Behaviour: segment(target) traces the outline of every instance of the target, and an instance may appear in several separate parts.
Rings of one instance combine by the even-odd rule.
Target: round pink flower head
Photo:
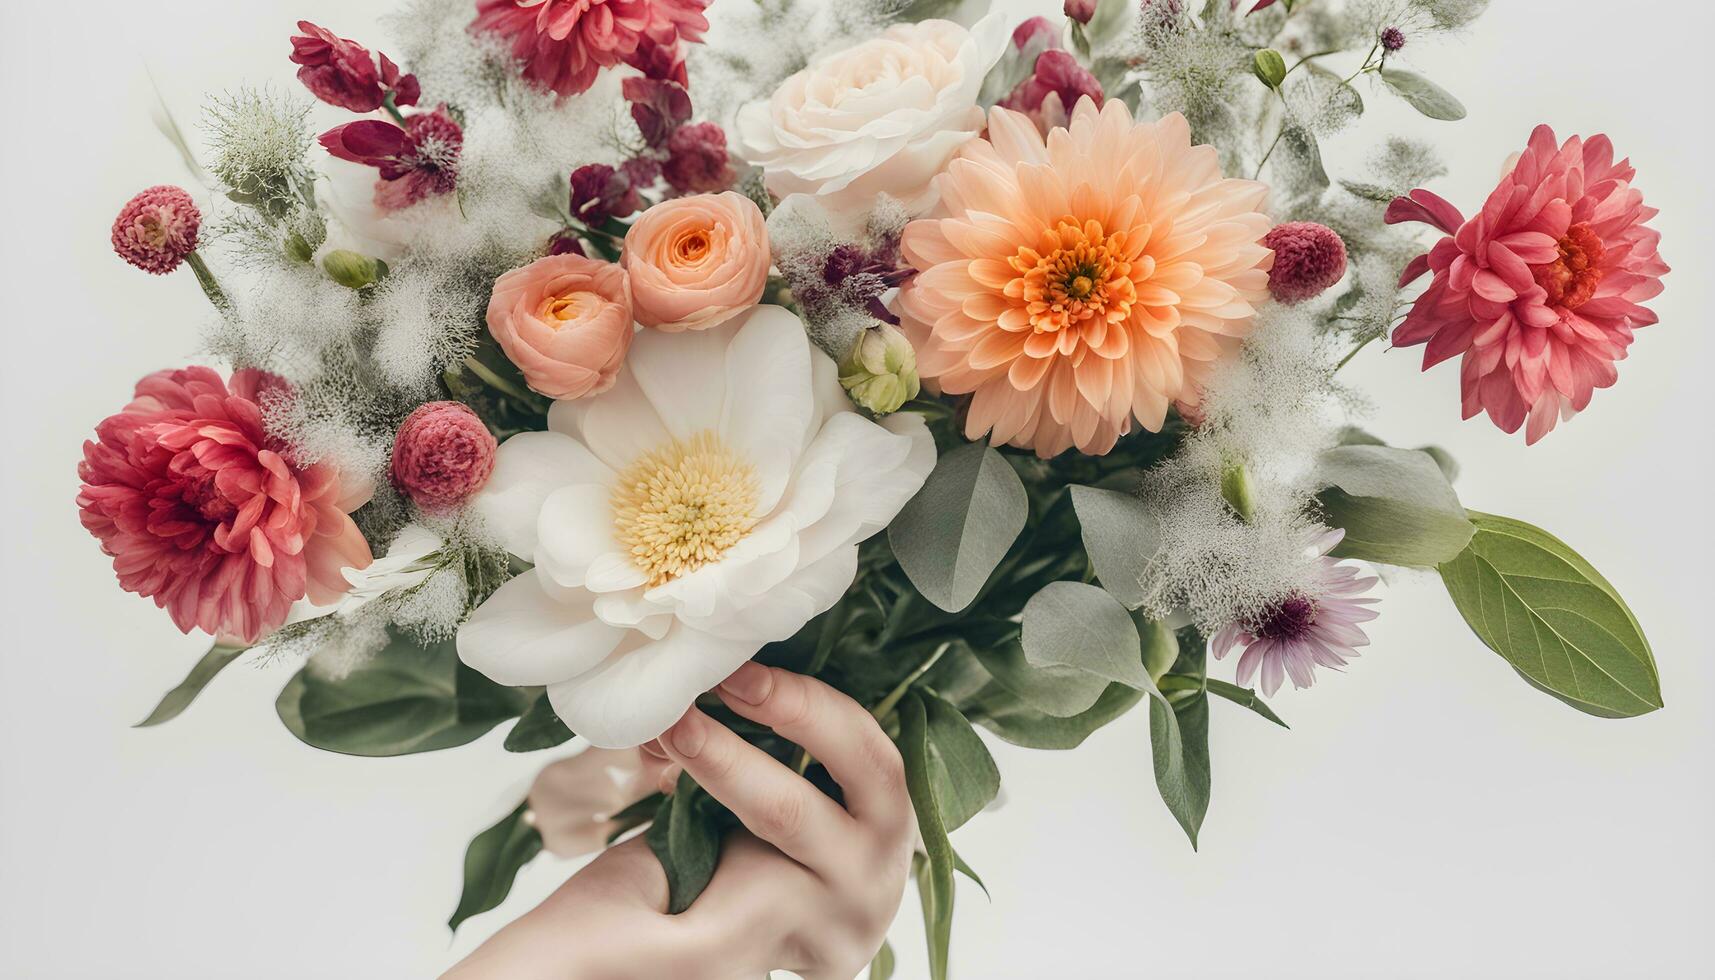
[[[410,414],[397,430],[390,467],[394,483],[418,505],[431,513],[455,509],[486,484],[493,470],[497,443],[479,416],[467,406],[455,401],[435,401],[420,406]]]
[[[173,185],[157,185],[140,192],[123,207],[112,227],[111,238],[115,252],[128,263],[151,274],[171,273],[196,248],[202,215],[187,191]]]
[[[1312,222],[1290,222],[1274,227],[1262,240],[1262,245],[1274,251],[1274,261],[1269,276],[1269,290],[1274,299],[1284,304],[1293,305],[1315,297],[1338,282],[1346,271],[1347,253],[1342,240],[1331,228]]]
[[[675,47],[679,41],[697,42],[710,25],[702,12],[709,0],[478,0],[476,17],[469,29],[479,33],[494,33],[510,42],[513,55],[524,64],[523,75],[528,80],[563,97],[580,93],[592,86],[599,71],[632,59],[647,40],[663,47]]]
[[[1510,434],[1526,424],[1527,445],[1588,405],[1595,389],[1609,387],[1617,380],[1617,361],[1625,357],[1636,328],[1657,322],[1656,314],[1639,304],[1659,294],[1667,267],[1658,254],[1659,233],[1644,224],[1657,213],[1631,183],[1636,170],[1626,161],[1614,162],[1612,144],[1605,135],[1557,143],[1552,129],[1541,125],[1479,212],[1468,220],[1449,202],[1424,189],[1393,200],[1386,213],[1388,223],[1423,221],[1446,234],[1430,252],[1412,261],[1400,279],[1402,286],[1431,271],[1433,279],[1391,338],[1396,346],[1425,344],[1424,369],[1460,355],[1464,418],[1486,411],[1496,425]]]
[[[97,426],[97,441],[85,441],[77,503],[83,525],[99,540],[125,590],[153,598],[185,633],[195,628],[252,643],[284,622],[292,603],[303,597],[318,605],[332,603],[348,590],[342,569],[367,567],[372,560],[369,546],[349,514],[369,499],[368,481],[345,480],[332,464],[297,465],[265,432],[260,404],[267,392],[284,393],[285,382],[253,369],[236,372],[228,383],[207,367],[153,373],[138,383],[132,403]]]

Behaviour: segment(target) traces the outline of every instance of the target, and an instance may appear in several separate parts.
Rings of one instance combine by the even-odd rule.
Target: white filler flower
[[[798,318],[780,307],[763,306],[712,329],[671,334],[648,330],[638,336],[616,386],[601,395],[554,404],[547,431],[518,434],[500,446],[493,477],[474,503],[510,551],[536,568],[509,581],[476,610],[457,636],[462,660],[501,684],[545,686],[554,709],[571,729],[602,748],[632,746],[659,735],[705,692],[770,642],[785,639],[838,601],[855,577],[859,542],[884,527],[917,491],[936,462],[935,444],[919,417],[904,413],[875,424],[851,409],[831,360],[811,345]]]

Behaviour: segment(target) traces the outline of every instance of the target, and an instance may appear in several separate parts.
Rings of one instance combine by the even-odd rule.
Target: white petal
[[[584,586],[593,592],[606,593],[642,587],[648,580],[648,575],[623,552],[615,550],[602,553],[591,562],[585,573]]]
[[[610,489],[594,484],[576,484],[557,489],[545,499],[539,513],[536,563],[539,569],[564,587],[583,587],[590,567],[602,555],[620,550],[614,538]]]
[[[680,624],[656,641],[634,632],[596,668],[546,688],[554,711],[572,730],[600,748],[632,747],[660,735],[688,709],[699,694],[713,687],[758,651],[761,642],[721,639]]]
[[[607,625],[595,617],[591,605],[595,597],[584,590],[547,590],[538,574],[529,571],[508,581],[475,610],[458,632],[456,642],[460,660],[501,685],[527,685],[550,684],[574,677],[596,666],[621,642],[627,631]]]
[[[629,360],[613,387],[601,394],[581,399],[556,401],[549,411],[550,431],[562,432],[581,441],[599,458],[614,470],[622,470],[638,455],[670,442],[669,431],[635,380]]]
[[[717,429],[726,397],[727,382],[722,368],[735,328],[745,318],[737,317],[705,330],[670,333],[648,329],[638,336],[628,355],[627,368],[668,432],[676,439],[686,440],[704,431]],[[639,450],[654,448],[655,444],[639,445]]]
[[[804,561],[813,561],[837,548],[863,540],[886,526],[918,491],[937,460],[933,439],[920,417],[907,412],[890,416],[878,425],[852,413],[831,418],[806,455],[806,470],[813,460],[837,459],[834,500],[824,513],[800,534]]]
[[[726,445],[754,463],[762,486],[757,511],[768,514],[783,494],[805,440],[806,429],[814,424],[815,400],[811,390],[812,372],[809,341],[801,320],[781,307],[761,305],[740,318],[741,325],[726,351],[725,369],[727,396],[719,428]]]
[[[526,432],[512,436],[499,446],[492,476],[471,504],[506,550],[527,561],[534,561],[537,542],[538,516],[543,502],[554,490],[575,483],[610,483],[614,473],[577,440],[556,432]]]
[[[855,545],[841,548],[800,570],[768,591],[764,601],[742,608],[735,608],[720,620],[697,624],[715,635],[734,638],[760,638],[764,643],[788,639],[813,618],[833,607],[844,594],[856,577],[859,550]]]

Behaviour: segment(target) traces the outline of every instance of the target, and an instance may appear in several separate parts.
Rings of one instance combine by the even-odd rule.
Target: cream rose
[[[736,119],[738,154],[763,169],[766,187],[779,198],[799,193],[816,195],[830,210],[868,210],[878,194],[887,194],[919,214],[933,204],[932,178],[943,169],[958,149],[984,129],[984,113],[976,102],[984,77],[1006,48],[1004,21],[992,14],[969,30],[946,20],[893,25],[876,38],[819,58],[784,82],[770,99],[744,105]]]

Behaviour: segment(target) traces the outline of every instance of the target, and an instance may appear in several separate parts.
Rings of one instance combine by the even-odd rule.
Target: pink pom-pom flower
[[[152,274],[165,274],[174,271],[196,248],[202,215],[187,191],[173,185],[158,185],[146,189],[135,196],[122,208],[112,227],[111,238],[114,251],[129,264]]]
[[[1609,387],[1617,381],[1617,361],[1625,357],[1636,328],[1657,322],[1656,314],[1639,304],[1661,293],[1661,277],[1670,270],[1658,254],[1659,233],[1644,224],[1657,213],[1631,183],[1636,170],[1626,161],[1616,162],[1608,137],[1572,138],[1559,145],[1550,127],[1538,126],[1525,149],[1477,214],[1467,221],[1454,205],[1422,188],[1389,204],[1387,223],[1423,222],[1446,234],[1430,252],[1412,261],[1400,279],[1403,286],[1430,271],[1433,279],[1391,338],[1396,346],[1426,345],[1423,369],[1461,355],[1462,415],[1468,419],[1483,411],[1508,434],[1525,424],[1528,445],[1589,404],[1595,389]]]
[[[510,42],[512,54],[524,64],[524,78],[565,98],[591,88],[599,71],[629,61],[646,41],[674,50],[680,41],[697,42],[710,26],[703,12],[709,0],[490,0],[478,0],[476,17],[469,28],[475,32],[496,34]]]
[[[485,485],[493,471],[497,442],[478,415],[467,406],[454,400],[425,403],[410,414],[397,430],[390,469],[395,484],[419,506],[429,511],[440,512],[457,508]]]
[[[96,426],[97,441],[85,441],[77,503],[83,525],[100,541],[124,589],[153,599],[185,633],[195,628],[250,644],[283,623],[292,604],[303,597],[318,605],[332,603],[348,590],[342,569],[368,567],[371,548],[349,515],[370,498],[367,481],[346,481],[331,463],[298,466],[265,433],[260,406],[265,394],[287,391],[281,379],[252,369],[236,372],[229,383],[206,367],[152,373],[136,385],[134,401]]]
[[[1331,229],[1318,223],[1301,221],[1280,224],[1262,238],[1262,244],[1274,252],[1274,262],[1269,275],[1269,290],[1274,299],[1283,304],[1293,305],[1317,296],[1338,282],[1347,270],[1347,253],[1342,239]]]

